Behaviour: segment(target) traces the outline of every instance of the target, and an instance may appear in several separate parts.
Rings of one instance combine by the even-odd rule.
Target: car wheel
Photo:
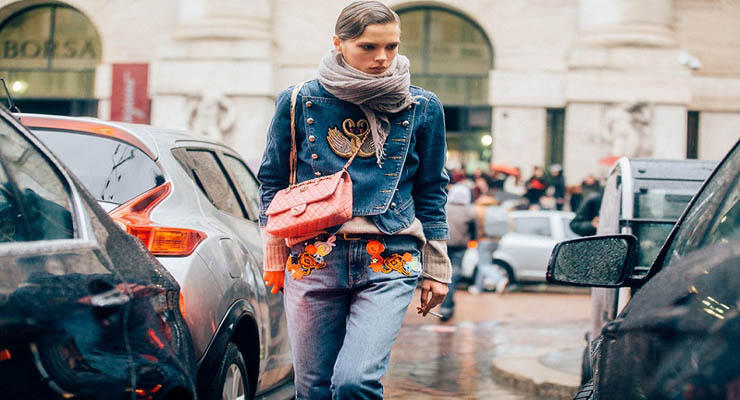
[[[581,387],[576,395],[573,400],[592,400],[594,393],[594,385],[593,381],[588,381],[585,385],[581,386]]]
[[[207,395],[208,400],[241,400],[250,399],[250,390],[246,364],[242,355],[237,346],[233,343],[229,343],[227,347],[214,380]]]
[[[507,278],[508,278],[510,283],[515,283],[515,279],[513,271],[511,267],[506,263],[498,260],[494,260],[493,262],[493,266],[498,269],[503,273],[505,273]]]

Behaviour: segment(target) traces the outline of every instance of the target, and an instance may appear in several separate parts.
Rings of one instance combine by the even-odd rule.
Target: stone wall
[[[644,129],[651,157],[684,157],[686,149],[686,111],[700,111],[699,158],[718,159],[740,135],[740,8],[740,0],[654,0],[649,4],[639,0],[462,0],[422,1],[388,0],[388,4],[397,9],[428,5],[446,8],[467,17],[481,27],[493,45],[494,67],[490,72],[489,102],[493,108],[493,161],[520,165],[526,173],[545,160],[546,108],[566,108],[565,169],[569,184],[592,172],[600,173],[604,168],[599,162],[614,148],[613,139],[605,139],[605,124],[612,108],[645,103],[651,113],[650,125]],[[101,63],[96,70],[95,91],[102,119],[108,117],[112,63],[149,63],[153,124],[176,128],[191,128],[193,104],[212,98],[229,104],[237,118],[223,138],[251,161],[260,158],[276,94],[293,83],[314,77],[319,60],[330,47],[335,20],[346,0],[250,0],[248,5],[240,0],[69,0],[69,4],[87,15],[100,33],[103,50]],[[28,5],[43,4],[42,0],[0,0],[0,20]]]

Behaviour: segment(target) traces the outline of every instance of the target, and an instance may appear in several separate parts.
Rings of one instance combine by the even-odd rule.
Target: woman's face
[[[378,24],[368,25],[361,36],[352,39],[342,40],[335,35],[334,38],[334,44],[338,51],[342,54],[345,61],[352,67],[368,74],[380,74],[386,71],[391,64],[398,53],[398,47],[400,43],[400,26],[395,23],[390,23],[386,24]]]

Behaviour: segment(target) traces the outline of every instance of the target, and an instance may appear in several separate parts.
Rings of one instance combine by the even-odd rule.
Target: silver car
[[[510,282],[545,282],[547,267],[550,255],[556,244],[563,240],[578,237],[570,230],[569,223],[575,216],[573,212],[558,211],[534,210],[530,211],[509,211],[511,230],[502,236],[493,255],[493,261],[494,265],[506,271]]]
[[[30,128],[79,178],[93,196],[127,232],[139,238],[176,279],[182,288],[185,319],[192,335],[198,368],[197,385],[199,398],[214,399],[251,398],[255,396],[290,397],[292,393],[292,366],[281,296],[269,294],[262,278],[262,251],[258,222],[258,183],[236,152],[215,141],[182,132],[155,128],[151,126],[104,122],[96,119],[35,115],[20,115],[21,122]]]

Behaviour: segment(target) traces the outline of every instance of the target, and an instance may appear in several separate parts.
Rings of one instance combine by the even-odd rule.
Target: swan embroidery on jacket
[[[331,252],[337,238],[333,235],[324,242],[317,241],[313,244],[306,244],[303,252],[296,254],[291,254],[286,263],[286,268],[293,278],[298,280],[306,276],[310,275],[312,271],[326,267],[325,257]]]
[[[421,270],[419,261],[408,252],[401,254],[391,252],[385,249],[384,245],[380,242],[375,240],[370,240],[366,246],[366,248],[371,257],[369,268],[374,271],[387,274],[396,271],[406,276],[410,276],[411,271],[418,272]]]
[[[327,140],[332,151],[339,156],[343,158],[349,158],[360,147],[357,157],[368,158],[374,156],[375,152],[374,144],[371,137],[362,144],[362,139],[369,129],[369,122],[365,119],[361,119],[356,122],[349,117],[342,122],[342,133],[336,125],[328,130]]]

